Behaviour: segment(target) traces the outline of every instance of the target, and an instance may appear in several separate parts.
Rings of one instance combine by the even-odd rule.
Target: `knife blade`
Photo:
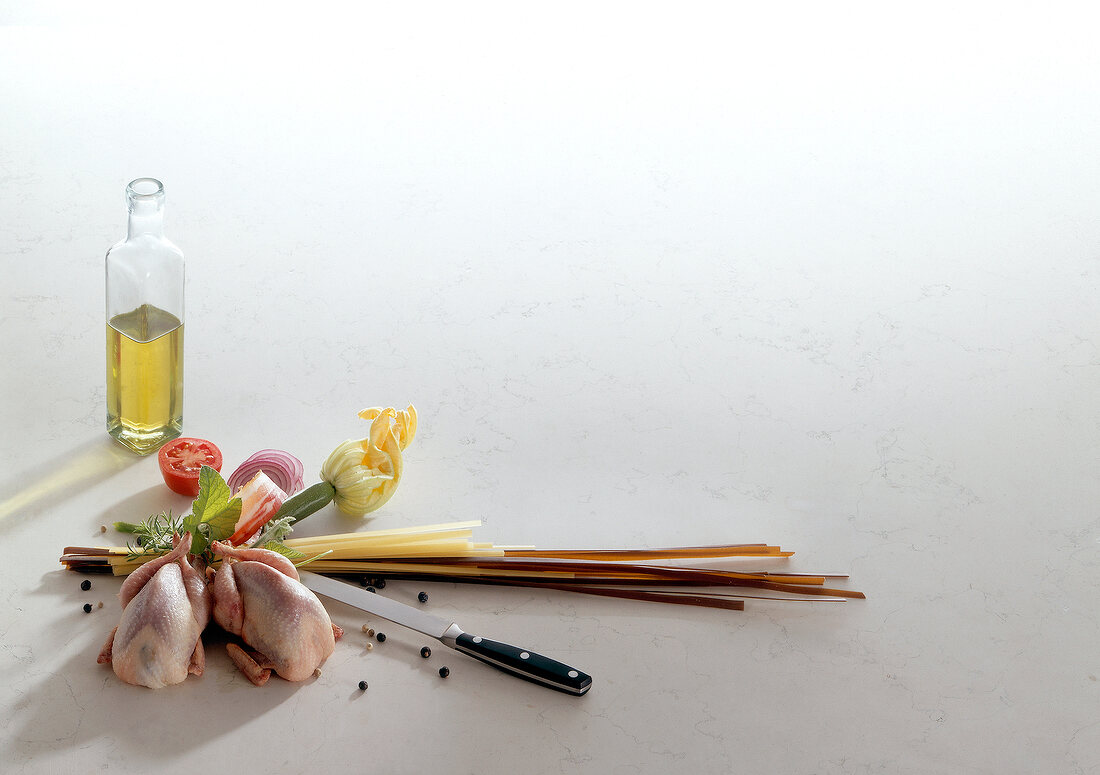
[[[464,632],[457,624],[383,596],[335,579],[307,571],[299,571],[301,582],[314,592],[417,631],[436,639],[449,647],[512,675],[576,696],[584,695],[591,687],[592,677],[577,669],[532,651]]]

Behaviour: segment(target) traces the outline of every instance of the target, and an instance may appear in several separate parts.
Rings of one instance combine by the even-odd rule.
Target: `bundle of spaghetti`
[[[750,560],[782,561],[794,554],[777,546],[755,543],[640,549],[539,549],[529,546],[501,546],[471,540],[479,520],[403,528],[290,539],[285,542],[313,572],[366,580],[377,578],[459,582],[534,587],[610,597],[738,610],[744,608],[744,598],[837,602],[865,596],[859,592],[825,585],[828,579],[843,579],[847,576],[777,572],[763,568],[723,568],[681,564],[717,561],[741,563]],[[156,554],[136,554],[130,547],[67,547],[60,561],[68,568],[84,572],[106,572],[126,576]]]

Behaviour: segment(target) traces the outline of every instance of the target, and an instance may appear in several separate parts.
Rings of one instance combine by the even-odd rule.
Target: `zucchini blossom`
[[[417,425],[416,409],[411,404],[404,410],[376,407],[359,411],[359,417],[372,421],[367,439],[345,441],[332,452],[321,468],[321,479],[331,484],[335,492],[334,501],[338,509],[348,515],[363,516],[383,505],[395,492],[403,471],[402,452],[414,438]]]

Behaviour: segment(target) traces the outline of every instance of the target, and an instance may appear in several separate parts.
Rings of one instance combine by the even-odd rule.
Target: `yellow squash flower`
[[[375,407],[359,411],[359,417],[372,421],[368,437],[361,440],[348,440],[336,448],[321,467],[321,478],[335,489],[334,503],[342,512],[355,516],[362,516],[382,506],[395,492],[403,470],[402,452],[414,438],[417,425],[416,409],[410,404],[405,410]]]

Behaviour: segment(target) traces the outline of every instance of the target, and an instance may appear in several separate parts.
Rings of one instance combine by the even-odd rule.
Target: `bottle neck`
[[[164,189],[160,182],[151,178],[140,178],[130,183],[127,189],[127,203],[129,214],[127,239],[141,235],[151,235],[163,238]]]
[[[142,203],[140,207],[132,207],[129,213],[127,238],[133,238],[140,235],[151,235],[163,238],[163,208]]]

